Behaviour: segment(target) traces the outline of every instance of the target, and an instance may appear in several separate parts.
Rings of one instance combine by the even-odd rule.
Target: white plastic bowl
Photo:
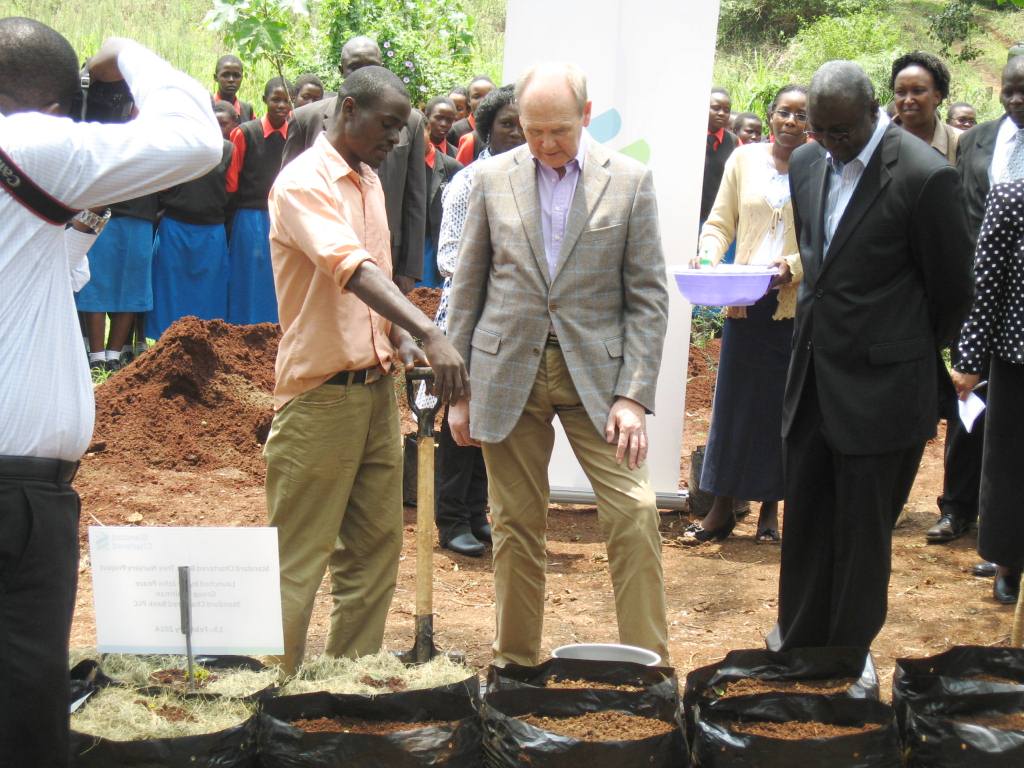
[[[778,274],[778,269],[774,267],[730,264],[721,264],[715,267],[705,267],[698,269],[677,267],[672,270],[679,291],[691,304],[707,306],[748,306],[755,303],[766,294],[773,276]]]
[[[562,646],[553,650],[552,654],[554,658],[618,662],[629,662],[641,664],[648,666],[656,666],[661,663],[661,657],[652,651],[642,648],[628,645],[592,643],[593,644],[574,644]]]

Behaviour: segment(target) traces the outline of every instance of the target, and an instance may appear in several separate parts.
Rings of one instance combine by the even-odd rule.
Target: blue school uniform
[[[234,154],[228,173],[226,186],[236,210],[233,217],[229,245],[228,321],[237,325],[279,321],[270,255],[269,234],[270,225],[267,204],[269,192],[280,168],[287,131],[287,123],[275,130],[264,117],[243,124],[232,132],[231,139],[234,146]]]
[[[83,312],[124,313],[145,312],[151,309],[153,300],[151,271],[154,223],[157,211],[157,202],[155,194],[111,205],[111,219],[90,249],[88,256],[91,279],[75,296],[77,309]]]
[[[227,319],[228,293],[228,245],[224,225],[227,202],[226,175],[233,153],[233,143],[225,140],[221,162],[204,176],[160,193],[159,200],[163,212],[153,245],[153,308],[146,318],[146,335],[156,340],[175,320],[190,315],[206,320]]]

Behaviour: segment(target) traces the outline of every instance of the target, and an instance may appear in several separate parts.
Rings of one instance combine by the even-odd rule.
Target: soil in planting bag
[[[877,672],[871,655],[860,648],[831,647],[827,648],[802,648],[785,651],[771,651],[764,649],[738,650],[731,651],[719,662],[693,670],[687,675],[683,697],[683,704],[688,737],[693,738],[693,710],[699,704],[703,706],[723,698],[728,693],[728,684],[748,678],[764,681],[808,684],[805,688],[794,693],[827,695],[858,699],[879,699],[879,686]],[[833,682],[839,683],[847,679],[851,683],[836,691],[817,688]]]
[[[488,693],[481,707],[483,724],[485,765],[491,768],[628,768],[635,766],[650,768],[686,768],[690,763],[677,707],[664,700],[652,709],[650,696],[645,701],[642,694],[613,691],[582,691],[523,688]],[[556,726],[542,728],[525,721],[526,717],[569,718],[591,715],[598,719],[609,714],[615,716],[628,715],[652,719],[669,725],[667,732],[642,738],[617,738],[613,740],[584,740],[555,732]],[[616,729],[615,735],[629,733],[624,729]]]
[[[917,659],[897,659],[893,679],[893,702],[902,734],[910,710],[927,714],[943,713],[950,705],[963,697],[997,693],[1024,693],[1024,648],[973,646],[957,646],[935,656]]]
[[[826,766],[830,768],[901,768],[901,749],[892,708],[876,700],[793,694],[766,694],[716,701],[712,706],[698,705],[695,714],[695,728],[692,750],[693,763],[704,768],[798,768],[804,766]]]
[[[237,726],[215,733],[174,738],[131,741],[115,741],[72,731],[70,735],[71,768],[254,768],[258,765],[256,754],[258,719],[254,716]]]
[[[266,699],[262,705],[259,751],[262,768],[413,768],[421,766],[435,766],[447,768],[478,768],[481,758],[481,727],[479,717],[479,680],[474,676],[461,683],[430,689],[383,694],[377,696],[343,695],[320,692]],[[300,720],[316,720],[320,718],[356,718],[369,721],[410,723],[412,729],[386,733],[307,732],[290,723]]]
[[[552,658],[536,666],[524,666],[509,664],[504,667],[490,666],[487,676],[487,693],[524,688],[545,688],[549,690],[577,690],[584,693],[618,687],[624,692],[634,692],[667,703],[674,707],[678,705],[678,682],[673,667],[652,667],[630,662],[615,662]],[[592,684],[588,689],[583,683]]]
[[[904,742],[910,768],[948,768],[966,766],[973,768],[1019,768],[1024,765],[1024,692],[1010,693],[980,693],[959,698],[949,697],[944,704],[944,711],[938,712],[934,701],[929,702],[929,713],[909,708],[905,725]]]
[[[169,691],[186,698],[193,697],[209,700],[224,697],[251,703],[273,694],[278,688],[276,676],[260,688],[240,695],[214,690],[208,690],[205,683],[200,680],[199,684],[193,688],[189,688],[187,681],[187,664],[183,660],[181,669],[158,670],[154,671],[168,671],[170,675],[167,680],[152,680],[151,684],[146,686],[135,686],[138,691],[146,695],[154,695]],[[235,671],[252,672],[261,672],[268,669],[264,663],[252,657],[237,655],[200,655],[194,657],[195,671],[201,670],[223,677],[228,673]],[[109,684],[128,685],[126,681],[113,679],[103,675]],[[89,662],[81,662],[80,666]]]

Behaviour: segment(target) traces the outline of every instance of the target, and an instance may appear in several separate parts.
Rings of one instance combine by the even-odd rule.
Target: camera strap
[[[0,186],[23,206],[48,223],[56,225],[66,224],[80,212],[68,207],[51,196],[24,173],[2,148],[0,148]]]

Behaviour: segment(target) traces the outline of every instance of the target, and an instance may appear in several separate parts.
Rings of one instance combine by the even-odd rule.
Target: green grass
[[[123,36],[136,40],[157,52],[174,66],[189,74],[212,91],[215,87],[213,72],[217,58],[228,51],[216,35],[202,26],[202,20],[212,5],[212,0],[0,0],[0,17],[16,15],[35,18],[55,28],[67,38],[83,60],[97,50],[103,39],[109,36]],[[501,74],[504,39],[504,0],[467,0],[467,11],[477,20],[477,47],[473,58],[474,70],[489,74],[497,81]],[[242,100],[261,105],[264,82],[277,74],[268,62],[248,63],[240,93]]]

